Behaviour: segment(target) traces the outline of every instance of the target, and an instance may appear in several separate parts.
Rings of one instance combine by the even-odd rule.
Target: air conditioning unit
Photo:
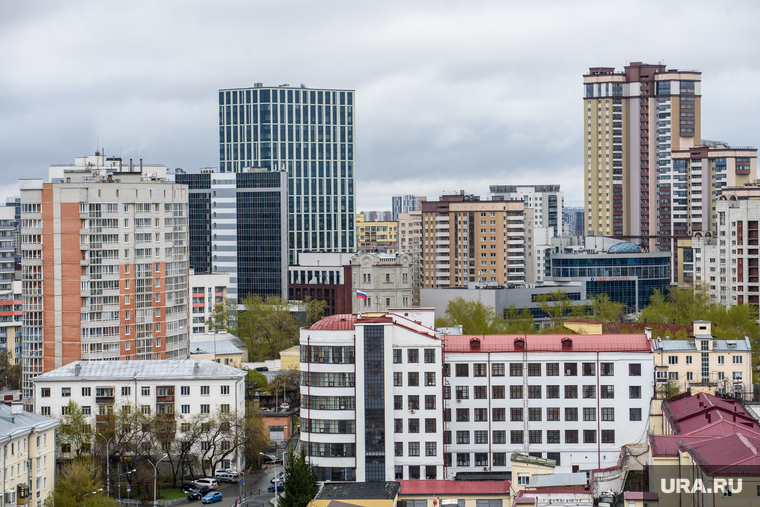
[[[410,412],[413,414],[415,414],[415,410],[414,409],[410,409]]]
[[[319,405],[319,409],[325,409],[325,405]]]
[[[334,386],[334,382],[330,382],[329,381],[328,386],[332,387]]]
[[[347,408],[345,407],[347,406],[343,405],[339,407],[341,410],[345,410]]]
[[[461,398],[457,398],[456,401],[459,403],[461,403],[462,399]]]
[[[323,427],[321,428],[320,429],[320,433],[324,433],[325,432],[325,428]]]

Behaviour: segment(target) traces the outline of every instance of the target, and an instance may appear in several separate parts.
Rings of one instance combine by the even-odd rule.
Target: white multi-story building
[[[3,450],[2,473],[2,504],[8,507],[18,505],[33,507],[41,507],[53,491],[55,484],[56,461],[55,450],[56,445],[55,430],[60,424],[59,420],[24,411],[20,403],[11,405],[0,405],[0,444]]]
[[[426,200],[426,197],[422,197],[415,195],[398,195],[396,196],[392,196],[392,221],[398,221],[400,215],[419,211],[419,202]]]
[[[212,332],[208,325],[208,320],[212,313],[215,306],[222,305],[227,297],[227,289],[230,279],[230,273],[195,274],[191,268],[189,277],[190,297],[192,304],[191,316],[192,320],[192,335],[200,335]]]
[[[124,166],[120,159],[97,154],[77,159],[74,166],[50,166],[51,183],[36,179],[20,180],[23,319],[23,386],[25,403],[32,404],[32,377],[77,360],[171,359],[187,357],[188,319],[188,247],[187,226],[188,192],[186,186],[171,183],[160,177],[165,171],[164,166]]]
[[[556,460],[558,465],[582,471],[612,466],[617,463],[621,447],[626,444],[646,441],[648,433],[648,407],[653,394],[653,376],[654,366],[651,338],[644,334],[636,335],[586,335],[444,336],[444,433],[446,480],[462,472],[510,470],[510,455],[515,452]]]
[[[553,230],[553,236],[560,236],[563,232],[564,200],[564,193],[560,191],[560,185],[490,185],[489,199],[503,201],[522,200],[526,208],[534,209],[534,228],[548,228]]]
[[[329,316],[301,331],[301,441],[319,480],[348,481],[388,481],[406,479],[443,479],[443,429],[441,419],[441,395],[442,343],[433,327],[433,309],[410,309],[378,314]]]
[[[35,412],[45,416],[62,417],[70,401],[77,402],[95,429],[98,422],[108,418],[121,406],[131,405],[142,414],[159,414],[176,422],[174,438],[181,439],[183,424],[198,414],[245,414],[245,371],[205,359],[184,359],[186,360],[96,362],[92,361],[77,361],[34,378]],[[238,450],[227,460],[235,459],[242,469],[242,451]]]

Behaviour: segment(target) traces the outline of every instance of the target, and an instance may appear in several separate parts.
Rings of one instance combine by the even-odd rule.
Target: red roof
[[[406,480],[397,482],[401,483],[400,495],[439,495],[470,494],[509,494],[510,488],[510,481],[466,481],[444,480]]]
[[[677,434],[692,434],[692,432],[722,420],[742,427],[760,433],[760,426],[754,418],[748,414],[738,401],[726,399],[703,393],[692,396],[687,396],[673,400],[669,400],[663,403],[663,413]]]
[[[691,444],[684,443],[680,447],[691,454],[695,459],[709,475],[723,474],[728,475],[744,475],[748,473],[755,476],[760,464],[760,455],[758,451],[760,447],[760,437],[753,435],[748,435],[737,433],[727,436],[705,440]]]
[[[357,316],[353,314],[339,314],[321,318],[320,320],[311,325],[308,329],[315,330],[330,330],[334,331],[343,330],[353,330]]]
[[[585,335],[556,335],[447,335],[443,337],[446,353],[469,352],[523,352],[515,347],[515,341],[523,340],[525,349],[529,352],[651,352],[651,344],[645,334]],[[479,340],[479,348],[471,348],[470,341],[475,339]],[[562,341],[567,339],[571,340],[570,348],[563,348]]]

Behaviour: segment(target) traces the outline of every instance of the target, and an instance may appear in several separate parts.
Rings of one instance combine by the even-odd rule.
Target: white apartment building
[[[309,327],[301,329],[301,444],[307,451],[308,459],[320,480],[369,482],[408,479],[443,479],[443,427],[441,419],[441,395],[442,343],[434,329],[433,309],[409,309],[361,315],[337,315],[326,317]]]
[[[351,258],[352,289],[354,293],[352,298],[353,313],[380,311],[385,311],[391,308],[406,307],[411,307],[413,290],[412,276],[413,268],[411,255],[404,253],[385,254],[381,253],[362,253]],[[358,289],[367,295],[367,300],[355,298],[355,293]]]
[[[138,360],[110,362],[98,361],[77,361],[34,378],[34,392],[35,412],[45,416],[61,417],[70,401],[76,402],[90,419],[93,428],[101,421],[105,420],[122,406],[131,405],[143,414],[160,414],[175,421],[176,429],[175,438],[180,439],[183,431],[183,423],[198,414],[207,414],[211,417],[218,413],[245,413],[245,371],[204,359],[185,359],[181,360]],[[243,453],[238,449],[232,458],[243,468]]]
[[[622,445],[646,441],[648,433],[648,412],[653,390],[654,365],[651,339],[645,334],[635,335],[572,335],[444,336],[444,403],[443,410],[445,479],[454,479],[460,472],[506,471],[511,469],[510,456],[514,452],[555,460],[558,465],[574,471],[584,471],[616,465]]]
[[[564,199],[564,193],[560,191],[560,185],[491,185],[488,199],[493,200],[507,201],[514,200],[522,200],[526,208],[534,210],[534,228],[548,228],[553,230],[553,236],[559,236],[563,234]]]
[[[24,401],[31,407],[33,394],[32,377],[78,360],[176,359],[187,357],[189,308],[188,303],[188,192],[186,186],[171,183],[160,177],[165,171],[162,166],[140,166],[141,171],[122,164],[121,160],[98,155],[77,159],[75,166],[50,166],[51,183],[45,183],[40,179],[20,180],[23,319],[23,381]]]
[[[56,445],[55,430],[60,424],[59,420],[24,411],[20,403],[11,405],[0,405],[0,444],[3,450],[2,467],[2,504],[6,506],[24,505],[30,507],[40,507],[54,490],[56,466],[55,449]]]
[[[229,273],[195,274],[191,268],[189,278],[190,295],[189,299],[192,303],[191,317],[192,321],[191,335],[200,335],[212,332],[208,324],[208,320],[212,313],[215,306],[222,305],[227,297],[227,288],[229,284],[230,277]]]

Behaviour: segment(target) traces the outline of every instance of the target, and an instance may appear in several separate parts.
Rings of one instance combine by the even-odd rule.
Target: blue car
[[[211,492],[203,496],[201,500],[203,504],[209,503],[213,503],[219,501],[221,501],[223,497],[221,492],[215,491],[217,492]]]
[[[285,489],[283,484],[278,482],[278,483],[276,486],[278,492],[282,492]],[[275,492],[275,485],[273,484],[268,487],[268,492],[272,493]]]

